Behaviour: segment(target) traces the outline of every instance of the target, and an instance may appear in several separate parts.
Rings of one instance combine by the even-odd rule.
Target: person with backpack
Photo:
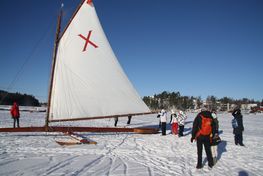
[[[20,116],[19,107],[17,103],[15,102],[14,101],[12,108],[10,109],[10,113],[14,121],[13,125],[14,129],[16,127],[16,123],[17,123],[17,127],[20,128],[19,121]]]
[[[202,156],[203,144],[204,146],[208,162],[209,169],[210,167],[211,169],[214,165],[211,150],[211,140],[215,133],[215,127],[212,115],[210,111],[204,110],[197,115],[193,123],[192,133],[191,142],[192,142],[195,140],[197,143],[197,152],[198,156],[196,169],[200,169],[203,167],[202,164]]]
[[[234,118],[232,120],[232,124],[234,137],[235,145],[239,145],[238,144],[241,146],[244,146],[243,141],[243,133],[244,129],[243,122],[243,117],[241,113],[241,110],[238,108],[234,110],[232,114]]]

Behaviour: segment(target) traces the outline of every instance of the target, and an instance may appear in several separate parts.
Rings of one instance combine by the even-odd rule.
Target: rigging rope
[[[50,34],[51,30],[52,28],[53,30],[55,22],[53,21],[52,20],[48,26],[47,30],[45,30],[46,32],[42,34],[38,41],[37,41],[29,55],[28,55],[21,66],[18,70],[14,78],[8,86],[6,90],[7,91],[1,99],[0,102],[1,105],[3,101],[7,96],[9,91],[10,90],[14,87],[15,83],[19,80],[26,65],[29,61],[29,60],[33,58],[32,56],[33,56],[39,47],[42,42],[47,38],[49,32]]]

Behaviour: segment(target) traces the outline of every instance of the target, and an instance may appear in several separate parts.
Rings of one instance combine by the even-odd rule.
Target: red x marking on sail
[[[94,47],[97,48],[98,46],[94,43],[91,41],[90,40],[91,32],[93,31],[90,30],[86,39],[82,34],[77,35],[86,41],[83,49],[83,53],[85,50],[86,52],[87,46],[89,43]]]

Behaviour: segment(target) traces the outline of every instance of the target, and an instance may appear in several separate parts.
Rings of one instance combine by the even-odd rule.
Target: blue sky
[[[247,98],[258,100],[263,100],[263,1],[248,0],[126,0],[93,0],[103,28],[120,63],[131,81],[141,96],[151,95],[165,91],[179,91],[182,95],[191,96],[200,96],[204,99],[209,95],[213,95],[219,98],[226,96],[236,99]],[[31,94],[44,102],[47,98],[51,62],[57,15],[62,1],[64,5],[64,25],[82,0],[12,0],[0,0],[0,19],[1,23],[0,32],[0,72],[1,76],[0,83],[0,89],[16,92]]]

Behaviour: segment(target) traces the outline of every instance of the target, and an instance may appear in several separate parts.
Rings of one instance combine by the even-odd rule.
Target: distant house
[[[251,110],[253,108],[259,106],[256,104],[241,104],[241,109],[244,110]]]

